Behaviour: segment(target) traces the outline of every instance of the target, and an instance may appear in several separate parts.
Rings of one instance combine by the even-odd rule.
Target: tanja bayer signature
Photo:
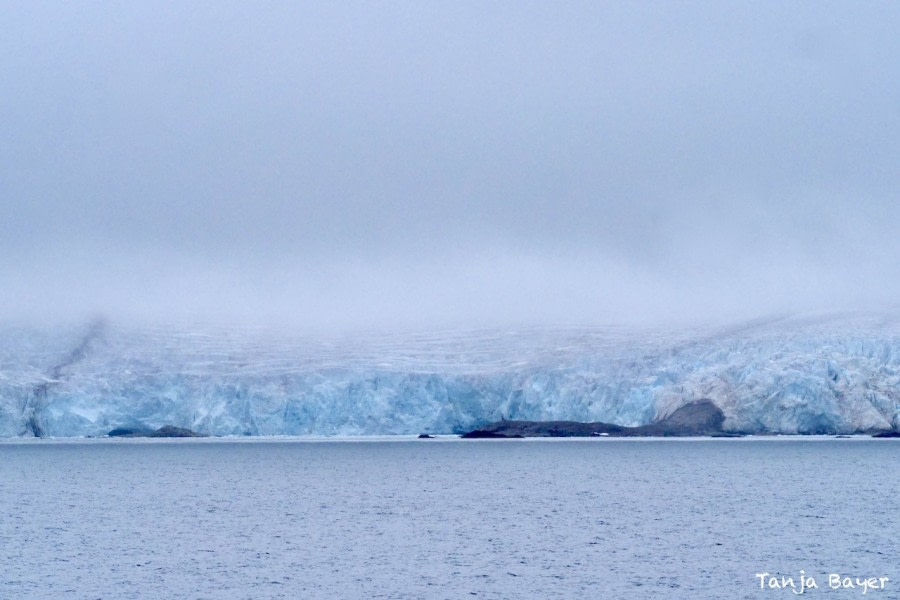
[[[873,591],[883,591],[890,580],[887,576],[875,577],[864,577],[848,576],[837,573],[829,573],[818,578],[807,574],[801,569],[796,577],[763,572],[754,574],[761,590],[790,590],[795,594],[803,594],[810,590],[814,590],[820,588],[857,590],[864,594]]]

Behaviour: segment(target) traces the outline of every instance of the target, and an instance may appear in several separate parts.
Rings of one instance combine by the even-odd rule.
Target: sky
[[[52,319],[100,314],[122,319],[194,319],[227,323],[283,324],[302,329],[477,327],[513,324],[645,324],[741,319],[787,312],[897,308],[900,280],[900,4],[893,2],[551,2],[21,2],[7,0],[0,10],[0,318]]]

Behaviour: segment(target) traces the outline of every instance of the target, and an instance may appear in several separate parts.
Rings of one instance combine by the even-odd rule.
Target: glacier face
[[[738,327],[667,331],[643,331],[606,328],[576,328],[468,331],[315,339],[241,330],[196,332],[183,328],[132,328],[110,324],[48,329],[4,327],[0,352],[0,436],[94,436],[122,426],[156,428],[168,423],[215,435],[349,435],[459,432],[501,419],[602,421],[632,426],[648,423],[691,401],[709,397],[725,412],[725,429],[750,432],[807,433],[847,433],[900,426],[900,319],[873,316],[790,318],[750,323]]]

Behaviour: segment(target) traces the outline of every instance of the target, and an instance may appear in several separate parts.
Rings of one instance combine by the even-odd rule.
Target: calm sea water
[[[759,572],[794,578],[798,592],[800,569],[819,586],[805,591],[809,598],[900,598],[900,443],[895,440],[783,439],[516,441],[410,440],[399,441],[113,440],[3,442],[0,451],[0,598],[183,598],[234,599],[301,598],[795,598],[790,589],[760,589]],[[828,574],[856,577],[889,577],[884,590],[828,587]]]

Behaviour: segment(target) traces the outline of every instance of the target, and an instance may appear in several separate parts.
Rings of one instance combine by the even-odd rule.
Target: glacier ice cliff
[[[113,324],[44,329],[8,326],[0,327],[0,436],[96,436],[118,427],[156,428],[169,424],[213,435],[352,435],[462,432],[501,419],[598,421],[630,426],[646,424],[698,399],[710,399],[724,411],[726,431],[785,433],[848,433],[900,427],[900,319],[882,315],[777,318],[730,327],[646,332],[611,328],[544,328],[467,331],[313,339],[237,329],[193,331],[186,328],[134,328]]]

